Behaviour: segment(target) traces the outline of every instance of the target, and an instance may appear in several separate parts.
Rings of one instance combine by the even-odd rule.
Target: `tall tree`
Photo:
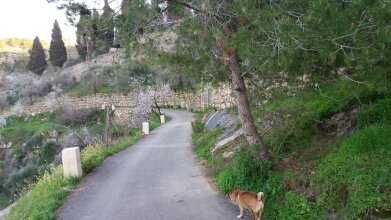
[[[52,65],[60,67],[62,67],[65,62],[66,62],[67,58],[67,54],[64,42],[62,39],[62,33],[57,21],[58,20],[55,20],[52,31],[52,39],[50,43],[49,54],[49,59]]]
[[[45,70],[47,66],[46,57],[46,55],[41,43],[38,37],[35,37],[34,41],[33,42],[32,49],[29,51],[30,57],[28,64],[28,69],[38,75],[42,75],[42,74]]]

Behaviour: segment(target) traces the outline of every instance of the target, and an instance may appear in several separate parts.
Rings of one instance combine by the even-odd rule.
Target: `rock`
[[[243,133],[242,129],[240,129],[232,133],[230,132],[225,136],[227,137],[221,138],[222,136],[220,136],[219,140],[215,145],[215,146],[211,151],[213,155],[218,149],[219,149],[232,141],[236,140],[239,136],[240,137]],[[225,134],[224,132],[223,136],[224,134]]]
[[[235,153],[231,151],[229,152],[225,152],[223,153],[223,157],[224,159],[228,159],[233,157]]]
[[[213,155],[218,149],[220,149],[229,143],[235,140],[243,134],[242,128],[238,129],[237,128],[236,123],[236,119],[231,116],[226,109],[221,111],[217,111],[210,114],[206,117],[204,118],[205,124],[205,128],[209,130],[215,130],[219,128],[221,128],[225,129],[224,133],[219,137],[215,146],[211,151]]]
[[[205,123],[205,128],[209,130],[215,130],[219,128],[228,128],[234,126],[235,126],[235,120],[229,115],[227,110],[223,110],[221,111],[217,111],[210,114],[206,117],[204,121]]]
[[[58,132],[55,130],[50,130],[49,132],[49,136],[52,138],[56,139],[58,136]]]
[[[6,126],[7,122],[5,118],[1,117],[0,118],[0,128],[2,128]]]

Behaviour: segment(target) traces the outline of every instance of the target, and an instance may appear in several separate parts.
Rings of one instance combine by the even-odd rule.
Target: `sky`
[[[63,37],[64,41],[70,41],[73,45],[76,41],[75,28],[68,24],[65,16],[65,12],[58,10],[54,4],[50,4],[45,0],[0,0],[0,38],[10,38],[14,37],[34,39],[36,36],[50,43],[52,30],[55,19],[58,21]],[[103,0],[87,0],[87,5],[91,6],[101,7],[97,2],[103,3]],[[114,5],[116,0],[113,3]]]
[[[34,39],[36,35],[50,43],[52,28],[56,18],[58,22],[63,35],[63,39],[65,42],[68,38],[73,44],[76,38],[75,34],[75,30],[71,25],[67,24],[66,18],[63,11],[59,11],[54,4],[50,4],[45,0],[0,0],[0,38],[10,38],[14,37]]]

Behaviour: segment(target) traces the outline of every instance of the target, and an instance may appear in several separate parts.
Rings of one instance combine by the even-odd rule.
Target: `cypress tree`
[[[55,20],[52,31],[52,38],[50,43],[49,54],[50,55],[49,59],[52,65],[60,67],[62,67],[65,62],[67,59],[67,54],[66,49],[64,43],[62,39],[62,33],[57,21],[58,20]]]
[[[43,48],[41,43],[38,37],[35,37],[35,38],[33,42],[32,49],[29,51],[30,57],[28,64],[28,69],[38,75],[42,75],[47,66],[46,57],[46,55]]]

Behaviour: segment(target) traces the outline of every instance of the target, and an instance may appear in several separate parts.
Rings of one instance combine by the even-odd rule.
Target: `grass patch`
[[[372,74],[366,73],[360,73],[349,76],[352,80],[346,79],[335,81],[323,80],[316,89],[312,88],[308,88],[295,96],[288,97],[284,94],[279,95],[271,102],[264,105],[264,108],[253,108],[254,118],[258,119],[260,128],[269,128],[268,122],[274,121],[271,129],[267,131],[263,138],[273,156],[281,158],[282,153],[290,153],[313,146],[319,136],[319,132],[317,128],[317,124],[337,113],[356,107],[371,104],[383,99],[391,93],[390,77],[390,72],[384,72],[380,71]],[[389,101],[380,101],[379,104],[372,107],[364,114],[360,116],[358,122],[365,126],[379,120],[389,121]]]
[[[79,182],[80,178],[65,178],[62,173],[62,167],[53,168],[38,179],[38,180],[35,184],[31,184],[29,192],[25,195],[21,197],[12,209],[6,219],[10,220],[31,219],[54,219],[56,210],[63,202],[66,198],[70,192],[73,187]]]
[[[68,95],[72,96],[81,97],[85,96],[94,95],[94,90],[90,87],[92,86],[87,86],[85,80],[82,81],[78,83],[70,89],[65,92]],[[106,83],[101,83],[103,84],[99,84],[96,89],[95,94],[108,94],[117,93],[118,89],[114,86],[112,86]],[[120,91],[118,92],[122,92],[124,91]]]
[[[15,145],[20,144],[34,136],[38,135],[49,130],[53,126],[55,126],[54,114],[42,113],[35,116],[22,117],[24,116],[11,116],[7,118],[7,124],[1,131],[0,129],[0,134],[6,141],[11,142]]]
[[[361,111],[360,111],[356,117],[356,124],[359,128],[363,128],[370,125],[375,124],[390,124],[391,122],[391,98],[385,98],[387,99],[380,100],[380,101],[368,106]]]
[[[272,204],[271,210],[272,209],[275,216],[271,216],[267,219],[284,219],[299,220],[303,219],[310,220],[317,220],[326,219],[326,215],[323,211],[316,203],[310,202],[303,196],[294,192],[289,191],[284,194],[284,198],[282,202]],[[269,214],[265,213],[265,217]]]
[[[319,203],[326,207],[335,209],[343,219],[350,218],[358,218],[363,215],[366,211],[376,209],[391,210],[391,196],[390,192],[391,188],[391,181],[390,177],[391,169],[391,125],[378,125],[376,126],[371,126],[357,132],[342,142],[338,149],[326,156],[320,164],[316,182],[321,192]]]

